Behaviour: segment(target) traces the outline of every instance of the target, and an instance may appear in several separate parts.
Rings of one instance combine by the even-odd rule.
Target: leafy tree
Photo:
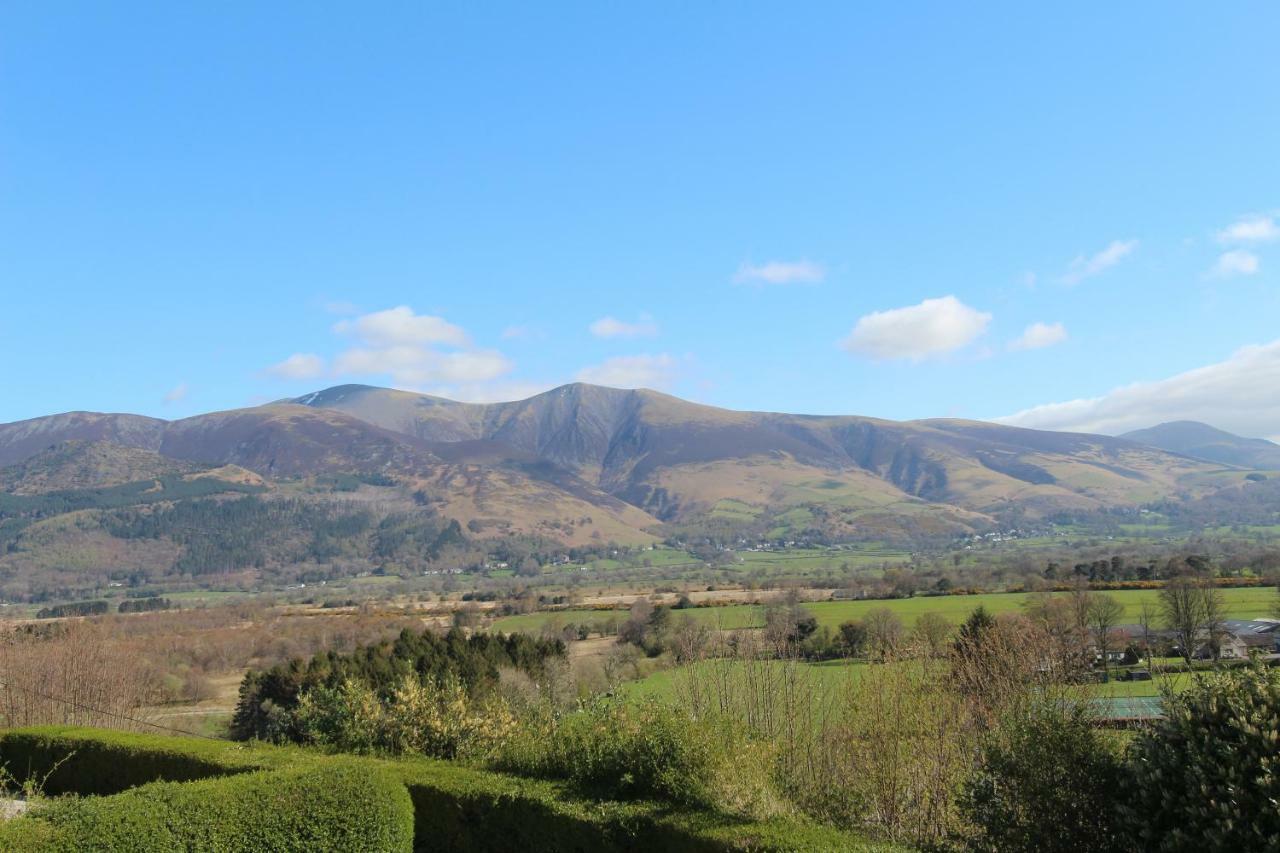
[[[864,653],[867,642],[867,631],[865,625],[858,621],[846,621],[839,626],[839,637],[838,641],[845,656],[850,657],[859,657]]]
[[[996,627],[996,621],[986,608],[980,604],[961,625],[958,634],[957,644],[967,647],[974,647],[980,645],[989,632]]]
[[[1097,728],[1082,705],[1054,699],[1043,699],[1007,714],[983,747],[979,766],[964,786],[960,802],[963,813],[979,828],[975,848],[1000,853],[1043,851],[1047,853],[1103,853],[1126,850],[1117,810],[1113,806],[1121,789],[1123,762],[1111,736]]]

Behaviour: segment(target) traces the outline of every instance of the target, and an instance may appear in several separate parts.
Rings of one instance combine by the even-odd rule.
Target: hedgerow
[[[180,782],[241,773],[278,765],[287,752],[235,746],[224,742],[162,737],[127,732],[69,727],[37,727],[0,733],[0,766],[17,779],[41,779],[43,790],[49,794],[112,795],[140,785],[158,781]]]
[[[278,851],[411,851],[413,839],[413,807],[407,791],[397,776],[386,768],[362,762],[349,764],[329,763],[250,773],[195,782],[154,782],[114,796],[59,799],[39,810],[32,820],[53,826],[54,835],[45,848],[54,853],[77,851],[201,851],[234,853],[265,850]]]
[[[0,733],[0,759],[16,776],[53,769],[49,793],[125,793],[67,801],[0,825],[0,851],[116,850],[409,849],[367,840],[350,848],[319,841],[298,824],[319,814],[331,828],[329,838],[345,842],[357,832],[381,832],[368,838],[399,838],[396,827],[411,822],[413,851],[528,853],[532,850],[669,851],[894,851],[902,848],[869,842],[837,830],[793,820],[746,821],[712,810],[675,807],[646,800],[619,802],[589,798],[570,783],[521,778],[423,758],[381,759],[325,754],[312,750],[67,728],[37,728]],[[117,847],[91,846],[83,831],[120,842]],[[170,836],[150,824],[172,822],[189,835]],[[406,794],[412,813],[385,808],[382,801],[401,802]],[[191,780],[207,769],[208,780],[156,785],[154,780]],[[306,846],[286,847],[290,833],[308,841]],[[366,788],[375,792],[378,804],[369,804],[360,792]],[[141,846],[136,839],[158,838],[157,846]],[[202,846],[205,836],[218,842]],[[376,818],[376,829],[365,823]]]

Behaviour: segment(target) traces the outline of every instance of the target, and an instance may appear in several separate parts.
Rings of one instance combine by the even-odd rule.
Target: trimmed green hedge
[[[375,832],[388,832],[403,819],[411,826],[412,850],[467,853],[529,853],[536,850],[611,852],[656,850],[719,853],[726,851],[895,851],[903,848],[873,843],[833,829],[794,821],[747,822],[714,813],[675,809],[658,803],[587,800],[564,783],[521,778],[428,759],[380,759],[327,755],[309,750],[71,728],[37,728],[0,732],[0,760],[17,778],[39,777],[65,758],[50,777],[49,793],[116,794],[112,796],[55,802],[48,810],[0,824],[0,850],[31,851],[86,849],[168,850],[408,849],[373,842]],[[277,846],[272,839],[298,838],[319,814],[332,838],[351,838],[351,832],[370,832],[363,845],[342,848],[312,837],[301,847]],[[353,791],[332,796],[324,793],[322,779],[333,772],[344,785],[364,772],[377,779],[375,803]],[[117,833],[131,842],[118,848],[85,846],[83,833]],[[171,822],[193,835],[163,836],[151,824]],[[411,814],[381,804],[398,800],[410,805]],[[137,838],[166,838],[154,846],[138,847]],[[201,847],[192,838],[215,838],[219,843]],[[240,791],[264,804],[260,808],[239,798]],[[44,839],[23,838],[24,831],[45,833]],[[187,782],[203,773],[207,781]]]
[[[181,782],[246,772],[281,765],[281,751],[204,740],[140,734],[110,730],[49,726],[0,732],[0,765],[16,778],[43,780],[43,790],[49,794],[111,795],[155,781]]]
[[[409,853],[413,844],[413,806],[400,780],[385,768],[364,761],[347,765],[331,762],[321,765],[251,773],[196,782],[156,782],[113,796],[55,800],[27,820],[52,826],[53,835],[41,848],[56,853],[79,851],[199,851],[241,853],[256,851],[381,851]]]

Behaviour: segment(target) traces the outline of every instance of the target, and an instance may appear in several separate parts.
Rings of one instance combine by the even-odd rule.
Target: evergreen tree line
[[[418,633],[405,629],[394,639],[359,647],[349,653],[323,652],[306,661],[299,658],[263,671],[249,671],[243,680],[231,726],[234,738],[301,742],[306,738],[295,716],[301,695],[318,687],[337,689],[351,682],[371,689],[384,700],[409,677],[423,684],[434,684],[449,678],[457,679],[469,692],[482,692],[496,685],[500,669],[516,669],[536,679],[544,674],[548,661],[566,657],[566,646],[560,639],[538,639],[520,633],[510,635],[479,633],[468,636],[457,628],[443,635],[430,630]]]

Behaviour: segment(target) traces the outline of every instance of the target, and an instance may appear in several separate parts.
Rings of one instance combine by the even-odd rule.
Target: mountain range
[[[899,422],[859,416],[822,416],[733,411],[693,403],[657,392],[572,384],[512,403],[470,404],[417,393],[347,384],[267,405],[168,421],[135,415],[74,412],[0,425],[0,486],[14,495],[106,486],[196,470],[223,469],[238,483],[253,475],[269,486],[336,474],[380,475],[407,492],[430,495],[436,511],[480,531],[542,535],[571,545],[604,538],[624,542],[647,542],[665,526],[695,522],[817,529],[830,538],[959,534],[990,526],[1011,515],[1022,518],[1194,497],[1238,484],[1250,469],[1280,467],[1280,446],[1236,437],[1202,424],[1168,424],[1120,437],[1031,430],[975,421],[940,419]]]

